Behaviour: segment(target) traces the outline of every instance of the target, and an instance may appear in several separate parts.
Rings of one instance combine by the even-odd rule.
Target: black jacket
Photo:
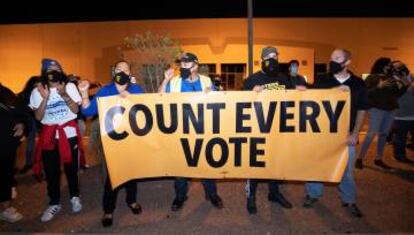
[[[17,144],[20,138],[13,137],[14,132],[13,127],[18,123],[26,124],[27,119],[27,115],[22,107],[18,105],[18,100],[16,95],[9,89],[0,84],[0,146],[11,144]]]
[[[406,91],[407,87],[402,84],[398,86],[397,81],[380,74],[371,74],[366,78],[365,83],[367,87],[368,91],[368,102],[370,108],[376,108],[389,111],[399,108],[398,100]],[[378,86],[379,81],[386,79],[390,79],[393,81],[391,86],[380,88]]]
[[[321,89],[326,89],[333,88],[337,87],[341,85],[345,85],[350,87],[351,95],[351,106],[350,127],[350,131],[352,131],[355,125],[357,113],[360,110],[368,110],[368,99],[367,90],[364,81],[360,78],[351,73],[351,77],[342,84],[330,73],[326,73],[328,74],[323,74],[317,77],[313,85],[309,86],[312,88]]]

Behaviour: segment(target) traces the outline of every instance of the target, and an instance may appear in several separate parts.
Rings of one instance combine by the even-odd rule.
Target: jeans
[[[188,180],[190,179],[184,178],[176,178],[174,182],[176,197],[182,199],[186,198],[188,191]],[[210,197],[213,196],[217,195],[217,191],[216,180],[212,179],[202,179],[201,181],[203,185],[206,195]]]
[[[351,204],[355,203],[356,199],[356,186],[353,175],[353,164],[356,153],[355,146],[348,146],[349,155],[348,162],[345,171],[341,180],[339,184],[339,189],[342,202]],[[320,198],[323,193],[324,184],[320,182],[306,182],[306,188],[307,194],[312,198]]]
[[[377,150],[376,159],[381,160],[384,152],[384,148],[386,143],[386,138],[391,127],[394,119],[394,112],[392,111],[381,110],[376,108],[372,108],[367,112],[369,112],[368,127],[368,132],[361,147],[361,150],[359,156],[360,159],[364,159],[367,153],[369,147],[374,137],[378,134]]]
[[[398,158],[402,158],[407,157],[406,154],[406,148],[407,136],[410,130],[414,128],[414,120],[395,120],[396,132],[394,140],[394,156]]]

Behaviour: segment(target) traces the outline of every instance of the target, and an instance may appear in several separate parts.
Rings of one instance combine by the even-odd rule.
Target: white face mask
[[[298,75],[298,66],[292,66],[291,65],[290,70],[291,73],[296,75],[297,73]]]

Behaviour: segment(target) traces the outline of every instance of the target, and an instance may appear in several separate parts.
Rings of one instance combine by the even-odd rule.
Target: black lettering
[[[294,102],[292,101],[282,101],[281,103],[280,122],[280,132],[293,132],[295,131],[295,127],[293,126],[289,126],[287,125],[287,121],[288,119],[292,119],[294,118],[294,114],[292,113],[287,113],[287,109],[290,107],[294,107]]]
[[[243,143],[247,143],[247,138],[229,138],[229,143],[233,143],[234,145],[234,160],[235,166],[241,166],[242,145]]]
[[[258,120],[259,128],[261,133],[269,133],[271,129],[275,113],[277,102],[270,102],[269,105],[269,109],[268,114],[265,121],[262,104],[261,102],[254,102],[254,106],[256,114],[257,120]]]
[[[338,121],[342,112],[346,102],[344,101],[338,101],[337,105],[336,106],[335,111],[332,110],[331,102],[329,101],[322,101],[325,111],[330,121],[330,132],[332,133],[336,133],[338,128]]]
[[[220,110],[225,108],[225,103],[209,103],[206,108],[208,109],[212,109],[213,131],[214,134],[218,134],[220,131]]]
[[[246,120],[250,120],[250,114],[244,114],[243,111],[244,109],[251,108],[251,103],[236,103],[236,133],[247,133],[251,132],[251,127],[245,126],[243,126],[243,121]]]
[[[124,131],[121,133],[117,133],[115,130],[113,123],[114,116],[118,114],[122,114],[125,112],[125,108],[120,106],[114,106],[109,109],[105,117],[105,131],[111,139],[116,140],[120,140],[124,139],[129,135],[128,132]]]
[[[262,149],[258,149],[258,144],[265,144],[266,140],[265,138],[251,138],[250,145],[250,167],[265,167],[265,162],[263,161],[258,161],[257,158],[258,155],[264,155],[264,150]]]
[[[151,131],[153,124],[153,117],[151,112],[149,108],[146,106],[142,104],[136,104],[131,107],[129,114],[129,118],[131,129],[134,133],[134,134],[139,136],[143,136],[147,134]],[[139,111],[143,112],[143,113],[145,117],[145,124],[143,128],[138,127],[136,116]]]
[[[175,132],[177,130],[178,124],[177,104],[170,104],[170,118],[171,122],[169,127],[166,126],[164,118],[163,105],[161,104],[157,104],[156,107],[157,119],[157,123],[160,131],[166,134],[170,134]]]
[[[203,139],[196,139],[196,140],[193,153],[191,153],[191,152],[188,139],[182,138],[180,139],[183,149],[187,164],[190,167],[197,167],[199,161],[201,149],[202,147]]]
[[[184,134],[188,134],[190,132],[189,131],[190,120],[194,129],[197,134],[204,134],[204,113],[203,104],[198,104],[197,106],[198,108],[197,117],[196,117],[192,108],[191,104],[186,103],[184,104],[183,105],[183,130]]]
[[[207,162],[211,167],[218,168],[224,166],[228,159],[229,152],[227,144],[225,140],[221,138],[213,138],[207,143],[206,148],[206,158]],[[221,150],[221,154],[219,160],[215,161],[213,154],[214,147],[215,145],[219,145]]]
[[[320,132],[320,129],[316,120],[320,113],[320,108],[317,102],[311,101],[301,101],[300,104],[299,125],[299,131],[302,132],[306,132],[307,126],[307,120],[310,124],[313,132]],[[311,108],[311,110],[312,110],[310,114],[307,113],[307,108]]]

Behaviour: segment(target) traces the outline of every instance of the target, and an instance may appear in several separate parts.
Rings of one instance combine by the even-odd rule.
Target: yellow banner
[[[346,142],[349,126],[350,106],[349,93],[336,90],[280,91],[264,91],[260,93],[244,91],[197,93],[129,95],[126,99],[117,96],[100,98],[98,102],[101,133],[107,165],[113,188],[131,179],[140,178],[174,176],[196,178],[249,178],[339,182],[342,176],[348,159]]]

